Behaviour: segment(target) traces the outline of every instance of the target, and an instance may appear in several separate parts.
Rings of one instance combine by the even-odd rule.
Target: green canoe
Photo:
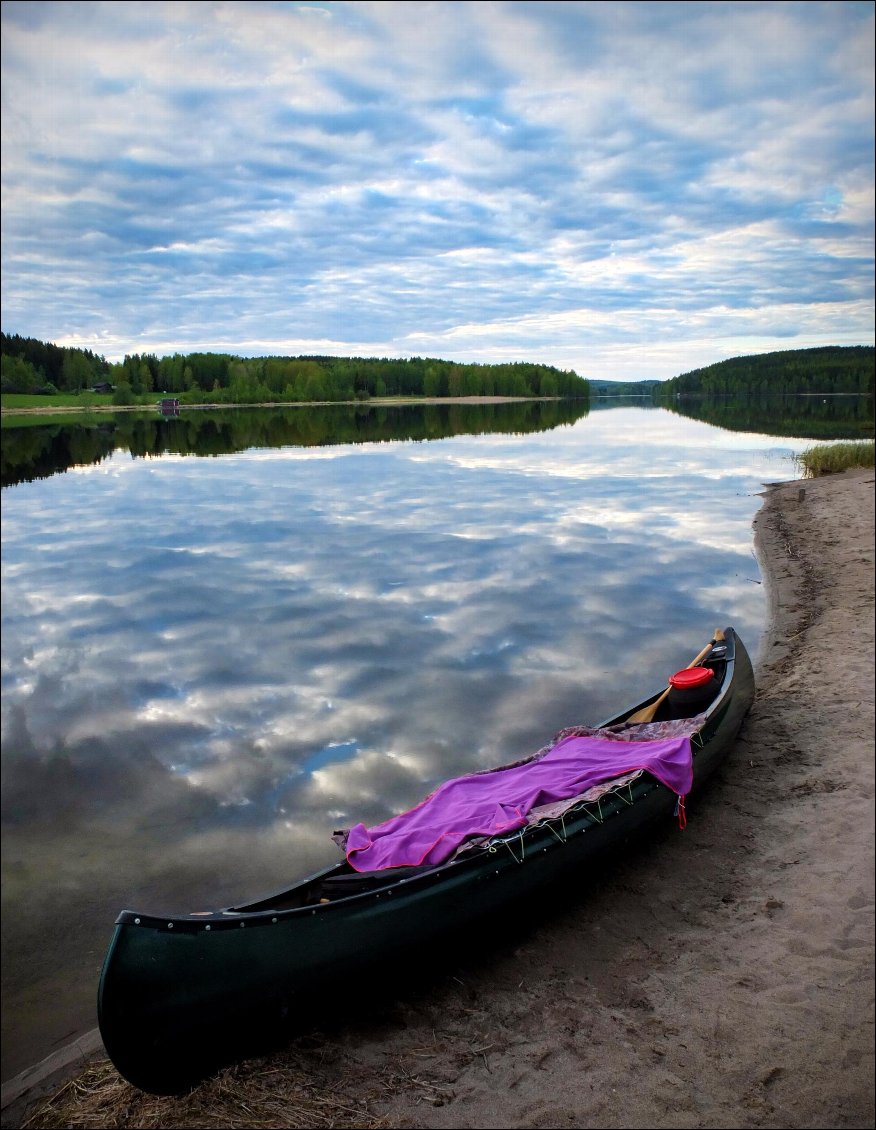
[[[120,1074],[141,1090],[161,1094],[178,1093],[213,1070],[260,1047],[313,1016],[314,1007],[342,1007],[345,992],[372,980],[378,969],[398,969],[448,934],[457,933],[485,915],[495,915],[521,898],[542,891],[561,876],[678,813],[679,795],[645,771],[609,781],[569,803],[559,814],[538,819],[512,834],[474,843],[439,865],[357,872],[344,860],[269,896],[205,914],[156,916],[125,910],[118,916],[102,969],[98,993],[98,1024],[106,1050]],[[693,790],[724,760],[754,699],[754,678],[749,656],[733,629],[728,627],[705,646],[674,687],[664,688],[602,723],[598,730],[634,732],[637,740],[687,728],[693,753]],[[706,690],[690,684],[706,678]]]

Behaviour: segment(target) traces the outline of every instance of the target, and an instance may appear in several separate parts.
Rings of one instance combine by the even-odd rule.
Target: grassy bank
[[[80,394],[68,393],[55,395],[4,393],[0,396],[0,405],[4,411],[25,411],[35,409],[67,409],[86,411],[96,407],[113,407],[113,398],[111,393],[99,393],[85,392]],[[154,405],[156,399],[155,395],[139,398],[138,403]]]
[[[837,473],[856,467],[874,467],[874,440],[860,442],[845,442],[809,448],[799,456],[797,461],[803,472],[803,477],[814,478],[823,475]]]

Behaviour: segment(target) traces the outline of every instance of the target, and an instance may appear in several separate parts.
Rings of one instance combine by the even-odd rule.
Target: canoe
[[[529,760],[448,782],[415,808],[374,829],[353,828],[336,837],[347,854],[337,863],[268,896],[208,913],[155,915],[126,910],[119,914],[102,968],[98,992],[98,1024],[107,1053],[120,1074],[139,1089],[156,1094],[176,1094],[216,1069],[311,1021],[320,1007],[343,1008],[344,992],[372,981],[378,969],[391,971],[424,957],[439,939],[468,931],[474,922],[490,915],[492,928],[517,901],[553,889],[560,878],[606,856],[657,824],[684,824],[689,798],[725,759],[755,696],[752,663],[740,638],[730,627],[717,632],[691,663],[650,696],[593,727],[568,727]],[[529,773],[540,776],[533,807],[524,813],[517,798],[502,803],[498,831],[479,823],[445,844],[429,822],[441,818],[441,804],[470,785],[492,803],[489,790],[510,781],[525,791]],[[370,867],[369,857],[377,847],[380,866]],[[559,773],[564,794],[551,793]],[[586,766],[579,779],[576,757]]]

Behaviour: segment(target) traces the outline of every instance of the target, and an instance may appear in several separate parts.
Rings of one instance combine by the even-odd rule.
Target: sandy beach
[[[431,982],[384,1004],[380,1012],[301,1037],[283,1052],[228,1069],[184,1098],[154,1098],[125,1085],[97,1055],[58,1096],[72,1069],[50,1075],[3,1107],[3,1127],[46,1126],[517,1128],[874,1127],[874,479],[873,468],[768,487],[755,523],[755,546],[769,593],[770,621],[758,670],[758,696],[733,752],[713,783],[689,807],[686,831],[672,827],[627,855],[542,917],[520,920],[510,936],[480,937],[468,958]]]

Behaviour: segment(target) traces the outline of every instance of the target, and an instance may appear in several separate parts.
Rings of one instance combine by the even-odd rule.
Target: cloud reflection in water
[[[733,622],[756,652],[765,613],[751,548],[751,525],[763,481],[794,476],[794,466],[767,436],[734,435],[662,412],[618,408],[539,435],[464,436],[431,443],[381,443],[342,448],[260,450],[210,459],[114,455],[100,464],[4,491],[3,552],[3,731],[4,909],[56,915],[74,900],[93,924],[79,941],[95,965],[114,914],[124,906],[193,910],[268,890],[334,859],[333,828],[381,819],[416,802],[446,777],[531,754],[564,724],[599,720],[664,680],[667,663],[684,665],[712,628]],[[20,927],[3,943],[12,968],[25,968],[30,927]]]

